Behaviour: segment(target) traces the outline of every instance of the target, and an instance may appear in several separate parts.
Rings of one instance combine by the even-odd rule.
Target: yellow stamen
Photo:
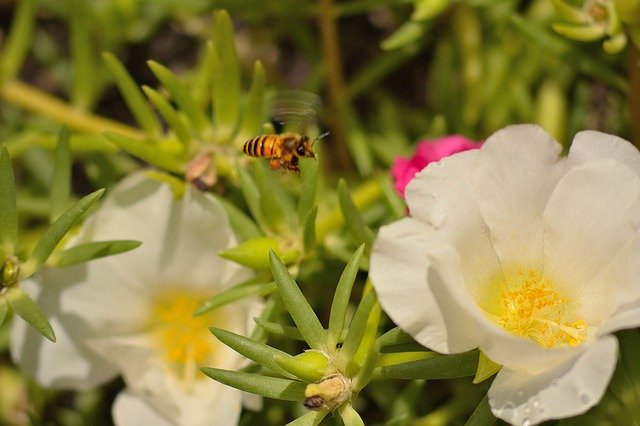
[[[586,338],[587,324],[585,320],[573,317],[575,310],[574,304],[570,298],[561,295],[552,281],[537,270],[532,269],[528,270],[517,269],[514,271],[508,271],[496,275],[489,280],[487,287],[488,291],[486,297],[479,303],[487,316],[510,333],[527,338],[547,348],[557,347],[576,346],[584,342]]]
[[[211,363],[215,355],[216,348],[219,344],[213,337],[209,331],[209,326],[213,325],[220,326],[223,321],[220,314],[215,311],[196,317],[192,314],[206,299],[203,295],[174,291],[164,293],[157,298],[150,318],[155,344],[158,350],[171,367],[188,384],[198,377],[198,367],[207,363]]]

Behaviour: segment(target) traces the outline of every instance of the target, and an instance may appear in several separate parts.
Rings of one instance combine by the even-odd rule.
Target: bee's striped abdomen
[[[273,150],[275,143],[278,139],[278,135],[261,135],[250,140],[246,142],[243,146],[242,151],[246,154],[255,157],[271,157],[273,154]]]

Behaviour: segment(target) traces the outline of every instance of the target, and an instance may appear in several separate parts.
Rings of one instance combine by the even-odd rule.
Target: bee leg
[[[281,161],[279,159],[275,158],[270,158],[269,161],[269,165],[271,169],[276,170],[282,167]]]

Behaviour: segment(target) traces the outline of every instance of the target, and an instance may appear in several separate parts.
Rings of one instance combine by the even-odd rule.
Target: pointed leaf
[[[377,363],[380,347],[376,341],[373,346],[370,347],[359,372],[358,373],[354,382],[354,388],[357,393],[364,388],[369,382],[373,376],[373,372]]]
[[[254,65],[253,74],[251,85],[245,105],[242,114],[242,120],[240,126],[240,137],[244,139],[249,139],[257,134],[261,131],[261,127],[265,119],[265,97],[266,77],[264,67],[260,61],[256,61]]]
[[[17,75],[24,62],[29,50],[32,46],[32,41],[36,19],[36,14],[38,2],[35,0],[22,0],[16,4],[15,12],[9,33],[3,41],[0,53],[0,87],[3,82],[13,78]]]
[[[8,303],[5,297],[0,297],[0,326],[2,326],[7,315],[8,311],[9,308]]]
[[[21,317],[42,335],[54,343],[56,340],[55,334],[47,318],[38,306],[28,295],[18,288],[10,288],[5,295],[7,301],[15,313]]]
[[[365,295],[357,308],[351,321],[348,331],[338,355],[338,364],[344,368],[351,362],[354,355],[360,345],[362,336],[363,336],[369,315],[376,302],[376,298],[373,291],[369,291],[366,296]]]
[[[69,3],[70,13],[69,31],[72,66],[71,91],[72,104],[80,110],[88,110],[95,101],[97,91],[99,83],[100,75],[97,69],[96,46],[92,43],[93,39],[91,33],[93,24],[91,19],[86,18],[92,14],[92,8],[90,4],[83,0],[73,0]]]
[[[310,383],[315,382],[327,375],[329,363],[327,357],[319,351],[313,350],[308,350],[294,357],[289,355],[287,356],[275,356],[274,358],[277,364],[283,369],[294,376],[299,378],[304,381]]]
[[[176,111],[170,103],[159,93],[150,87],[145,85],[142,89],[152,103],[167,123],[170,129],[174,132],[176,136],[185,147],[187,150],[192,141],[191,134],[189,128],[189,123],[185,116]]]
[[[116,133],[106,133],[105,136],[125,151],[130,154],[152,165],[170,172],[177,173],[184,173],[184,163],[174,155],[161,150],[157,145],[135,139]]]
[[[205,114],[195,101],[190,95],[186,87],[175,75],[172,71],[157,62],[151,60],[147,62],[150,69],[167,90],[181,111],[186,115],[190,122],[199,133],[211,125]]]
[[[269,229],[269,225],[264,216],[262,211],[260,199],[261,199],[261,194],[253,178],[244,168],[239,166],[237,169],[238,173],[240,188],[252,216],[262,229]]]
[[[416,379],[446,379],[473,376],[477,370],[478,354],[477,349],[463,354],[443,355],[438,355],[422,360],[379,367],[374,370],[374,375],[379,378]]]
[[[483,381],[497,373],[503,366],[494,362],[485,355],[484,352],[480,351],[476,373],[473,381],[474,385]]]
[[[365,245],[361,244],[359,248],[355,252],[343,271],[336,288],[331,308],[329,322],[328,334],[330,341],[330,346],[333,347],[338,341],[343,332],[346,316],[348,306],[353,285],[357,274],[359,270],[359,265],[365,249]]]
[[[324,418],[329,412],[329,410],[320,410],[316,411],[310,411],[294,420],[286,424],[286,426],[315,426],[319,425]]]
[[[326,345],[326,331],[322,326],[318,318],[287,269],[274,252],[269,253],[272,272],[274,278],[278,286],[279,292],[286,307],[298,328],[311,348],[318,349],[323,349]]]
[[[549,0],[554,8],[563,19],[571,23],[576,24],[584,24],[588,23],[588,18],[586,13],[580,8],[575,7],[567,3],[562,0]]]
[[[572,39],[580,41],[588,42],[597,40],[601,38],[605,35],[605,30],[603,27],[592,25],[574,25],[557,23],[552,26],[553,30],[560,34]]]
[[[488,400],[488,395],[485,395],[465,424],[465,426],[490,426],[495,424],[497,420],[496,419],[491,412]]]
[[[402,344],[410,343],[414,343],[415,341],[410,335],[406,333],[398,327],[396,327],[381,335],[378,339],[381,347]]]
[[[315,205],[308,213],[303,223],[303,247],[305,253],[310,253],[314,250],[316,243],[316,226],[317,208]]]
[[[318,161],[305,161],[300,164],[302,171],[302,184],[300,190],[300,197],[297,208],[298,220],[301,224],[306,219],[308,214],[312,208],[316,207],[316,198],[318,177],[319,163]]]
[[[260,318],[254,318],[254,321],[261,327],[266,330],[269,334],[287,337],[296,340],[304,341],[304,338],[296,327],[283,325],[278,323],[264,320]]]
[[[216,128],[222,131],[221,139],[225,140],[230,137],[238,124],[240,109],[240,94],[241,90],[240,73],[240,65],[235,45],[235,36],[231,19],[228,13],[223,10],[216,14],[213,35],[213,46],[215,54],[212,62],[213,72],[213,100]]]
[[[300,401],[304,400],[304,392],[306,385],[304,382],[281,378],[261,376],[254,374],[219,369],[215,368],[203,367],[202,372],[211,378],[219,382],[244,391],[260,395],[264,397],[289,401]]]
[[[269,257],[269,252],[273,251],[281,257],[283,262],[289,264],[296,260],[300,253],[296,250],[284,252],[280,249],[280,244],[277,240],[267,237],[258,237],[245,240],[237,246],[226,249],[219,252],[219,256],[237,263],[257,270],[270,268]]]
[[[105,63],[108,69],[120,91],[126,103],[139,125],[152,136],[159,136],[161,133],[161,128],[153,112],[147,102],[140,88],[121,62],[112,54],[108,52],[104,52],[102,56]]]
[[[343,421],[345,426],[364,426],[364,423],[362,419],[352,406],[348,403],[342,405],[339,410],[339,414]]]
[[[367,228],[349,193],[348,188],[344,179],[340,179],[338,186],[338,193],[340,204],[345,221],[348,225],[347,229],[357,243],[365,243],[370,248],[373,238],[373,232]]]
[[[211,333],[220,341],[242,355],[258,364],[268,368],[275,372],[284,376],[290,375],[276,363],[275,356],[286,357],[291,357],[291,355],[269,346],[255,341],[247,337],[229,331],[214,327],[210,327]]]
[[[229,288],[217,294],[209,299],[193,312],[194,317],[210,311],[245,298],[263,296],[277,290],[276,284],[274,282],[266,283],[260,278],[253,278],[242,283]]]
[[[50,222],[54,222],[69,206],[71,190],[71,154],[69,144],[69,131],[64,125],[60,132],[56,149],[54,167],[49,197],[50,209]]]
[[[18,237],[18,216],[16,204],[15,185],[13,170],[10,157],[6,147],[4,143],[0,149],[0,261],[3,262],[6,257],[14,253]]]
[[[214,195],[214,196],[222,205],[225,210],[231,226],[238,237],[242,240],[257,237],[263,235],[253,220],[248,216],[234,204],[230,202],[225,198]]]
[[[126,252],[134,249],[143,244],[139,241],[131,240],[110,240],[106,241],[92,242],[78,245],[64,250],[54,255],[55,257],[53,264],[58,267],[64,267],[86,262],[103,257],[109,256]]]
[[[103,194],[105,190],[101,189],[86,196],[74,204],[58,219],[47,229],[36,244],[29,258],[23,265],[21,272],[21,278],[25,278],[33,274],[44,264],[58,244],[65,235],[71,228]]]
[[[261,161],[254,161],[251,165],[251,171],[253,175],[254,181],[261,195],[260,200],[260,207],[262,211],[262,216],[267,220],[270,229],[277,233],[288,233],[290,229],[295,224],[293,203],[290,197],[285,191],[280,182],[275,181],[275,176],[270,169],[267,174],[265,163]]]

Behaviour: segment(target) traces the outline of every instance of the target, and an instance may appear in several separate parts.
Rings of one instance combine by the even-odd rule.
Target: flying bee
[[[275,170],[279,169],[284,171],[295,172],[300,172],[298,165],[300,157],[315,158],[313,147],[314,143],[328,134],[328,132],[314,139],[307,137],[302,131],[306,124],[315,119],[316,112],[321,102],[318,96],[308,92],[293,90],[289,90],[278,93],[273,103],[273,113],[274,119],[288,128],[297,127],[297,131],[290,131],[278,134],[265,134],[252,138],[244,143],[242,150],[245,154],[254,157],[261,157],[267,159],[271,168]]]
[[[253,138],[245,143],[242,149],[245,154],[255,157],[260,157],[268,159],[270,167],[275,170],[280,169],[293,172],[299,172],[298,161],[300,157],[316,158],[312,148],[315,141],[327,135],[326,133],[311,141],[308,136],[297,133],[284,133],[282,134],[271,134],[263,135]]]

